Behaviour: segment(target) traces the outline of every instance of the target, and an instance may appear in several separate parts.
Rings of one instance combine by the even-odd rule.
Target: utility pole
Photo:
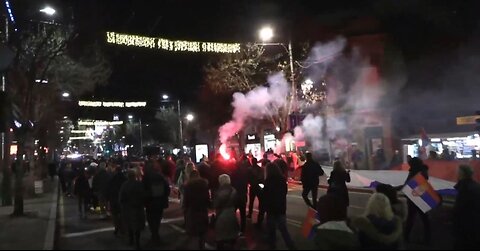
[[[183,152],[183,126],[181,114],[181,106],[179,98],[177,101],[178,114],[179,126],[179,132],[180,148]]]
[[[294,106],[292,110],[295,112],[297,107],[296,106],[296,90],[297,90],[295,82],[295,77],[294,68],[293,57],[292,44],[291,39],[289,40],[288,49],[290,65],[291,76],[292,94],[292,104],[290,105]]]
[[[140,117],[139,121],[140,131],[140,155],[143,156],[143,140],[142,125],[142,121]]]
[[[2,206],[12,205],[12,201],[11,194],[12,196],[11,184],[11,170],[9,170],[10,166],[9,159],[10,155],[9,142],[10,131],[8,126],[5,126],[5,132],[1,132],[0,139],[0,165],[3,165],[2,171],[3,175],[2,186],[1,190],[2,194]],[[5,25],[3,42],[8,46],[9,36],[9,21],[7,16],[4,16]],[[4,72],[1,77],[1,92],[6,92],[6,72]]]

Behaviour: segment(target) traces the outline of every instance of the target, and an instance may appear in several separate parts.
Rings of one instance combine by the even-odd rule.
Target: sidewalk
[[[58,179],[52,180],[44,180],[44,189],[45,193],[34,196],[25,196],[24,205],[24,211],[27,216],[21,217],[11,217],[13,210],[13,206],[0,207],[0,250],[49,250],[53,249],[55,229],[58,192]]]

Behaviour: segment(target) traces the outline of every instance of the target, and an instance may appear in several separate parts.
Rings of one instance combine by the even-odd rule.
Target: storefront
[[[480,142],[480,135],[473,132],[466,132],[464,133],[454,133],[436,134],[428,135],[429,139],[429,143],[425,148],[428,157],[432,157],[431,153],[435,152],[439,158],[448,159],[469,159],[473,157],[479,158]],[[412,138],[403,139],[404,147],[404,154],[405,156],[409,155],[415,157],[421,156],[421,147],[424,143],[420,137],[410,137]]]
[[[257,134],[247,134],[246,137],[245,153],[248,154],[252,154],[255,158],[260,159],[261,159],[263,155],[261,147],[260,139]]]

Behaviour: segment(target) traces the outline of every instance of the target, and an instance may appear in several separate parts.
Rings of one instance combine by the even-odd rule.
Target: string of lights
[[[147,103],[148,102],[111,102],[93,101],[78,101],[78,105],[82,107],[129,107],[146,107]]]
[[[9,18],[13,25],[14,23],[15,25],[15,20],[10,4],[11,3],[7,0],[3,1],[5,2],[5,4],[9,17]]]
[[[111,32],[106,32],[107,39],[107,43],[136,47],[165,50],[176,52],[193,52],[197,53],[202,52],[225,53],[236,53],[240,52],[240,43],[228,43],[206,42],[193,41],[173,40],[162,38],[157,38]]]

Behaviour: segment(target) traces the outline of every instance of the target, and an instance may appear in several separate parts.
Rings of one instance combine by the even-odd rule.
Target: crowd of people
[[[315,227],[315,244],[319,250],[352,250],[356,249],[377,250],[392,250],[405,249],[405,243],[409,240],[416,216],[420,216],[423,227],[423,243],[430,246],[432,232],[428,213],[424,212],[410,199],[402,200],[398,198],[398,193],[403,186],[394,187],[388,184],[377,184],[376,191],[369,199],[363,216],[347,217],[347,209],[349,205],[349,196],[346,183],[350,182],[349,170],[345,169],[341,161],[335,161],[333,169],[328,180],[329,185],[326,194],[317,200],[317,190],[319,177],[324,174],[321,166],[312,159],[311,155],[307,154],[307,161],[302,169],[303,197],[307,206],[314,208],[318,211],[319,222]],[[470,249],[477,249],[480,245],[480,232],[478,228],[480,221],[480,185],[474,181],[472,168],[467,165],[460,165],[458,170],[458,182],[455,187],[457,194],[451,218],[453,222],[454,248],[459,250]],[[419,157],[409,158],[410,169],[405,184],[412,178],[419,174],[428,180],[428,168]],[[312,195],[312,203],[308,197],[310,191]]]
[[[276,230],[278,229],[289,248],[294,249],[295,245],[286,227],[286,219],[288,166],[281,157],[272,160],[266,155],[260,161],[249,155],[243,155],[226,161],[220,154],[212,162],[206,157],[202,158],[201,162],[196,164],[187,156],[175,160],[173,155],[164,159],[157,156],[151,156],[144,163],[122,162],[113,159],[93,161],[62,161],[58,172],[62,190],[66,197],[75,197],[78,201],[79,218],[84,219],[92,212],[113,218],[115,236],[127,236],[130,244],[141,249],[140,237],[147,221],[151,234],[151,241],[160,242],[159,230],[164,209],[169,207],[169,196],[178,196],[184,215],[184,226],[187,234],[198,242],[198,249],[204,249],[206,244],[205,240],[208,229],[213,226],[217,249],[230,249],[234,247],[236,240],[244,235],[247,218],[253,218],[254,201],[258,199],[259,211],[255,225],[259,230],[264,228],[264,219],[266,218],[266,234],[271,248],[276,248]],[[238,210],[240,215],[239,222],[236,216]]]
[[[152,241],[157,242],[161,240],[159,231],[164,209],[169,208],[169,196],[178,196],[184,215],[184,225],[187,235],[197,242],[199,249],[205,249],[208,228],[213,228],[217,249],[233,249],[237,240],[245,234],[247,218],[253,218],[254,202],[258,200],[258,213],[254,226],[261,230],[266,227],[267,242],[272,250],[276,248],[276,233],[278,229],[288,249],[295,249],[296,245],[289,234],[286,221],[287,199],[288,164],[280,157],[272,159],[266,154],[260,161],[249,154],[226,160],[219,154],[211,161],[205,156],[197,165],[187,157],[175,159],[172,155],[164,159],[157,156],[150,157],[144,163],[126,162],[122,163],[114,160],[86,161],[77,163],[63,162],[59,170],[59,174],[62,190],[66,196],[78,198],[79,218],[86,218],[89,212],[93,211],[112,218],[115,229],[114,235],[128,237],[129,243],[137,248],[141,248],[140,237],[147,221]],[[315,243],[319,249],[401,249],[409,239],[416,215],[420,216],[424,229],[424,243],[431,244],[431,232],[429,216],[421,210],[410,200],[399,199],[397,195],[402,186],[396,187],[386,184],[378,185],[374,194],[369,198],[364,215],[348,218],[349,194],[346,183],[350,182],[350,171],[346,169],[341,161],[335,161],[329,177],[327,193],[318,199],[319,177],[325,174],[322,168],[313,158],[312,154],[307,152],[301,169],[302,195],[306,205],[318,211],[320,223],[315,226]],[[452,215],[455,229],[455,247],[460,249],[478,247],[480,238],[480,231],[476,229],[480,220],[478,216],[480,187],[473,179],[472,169],[467,166],[459,166],[459,181],[456,187],[458,194]],[[419,173],[428,180],[428,168],[420,158],[410,158],[409,162],[410,168],[407,181]],[[237,210],[240,216],[237,221]]]

